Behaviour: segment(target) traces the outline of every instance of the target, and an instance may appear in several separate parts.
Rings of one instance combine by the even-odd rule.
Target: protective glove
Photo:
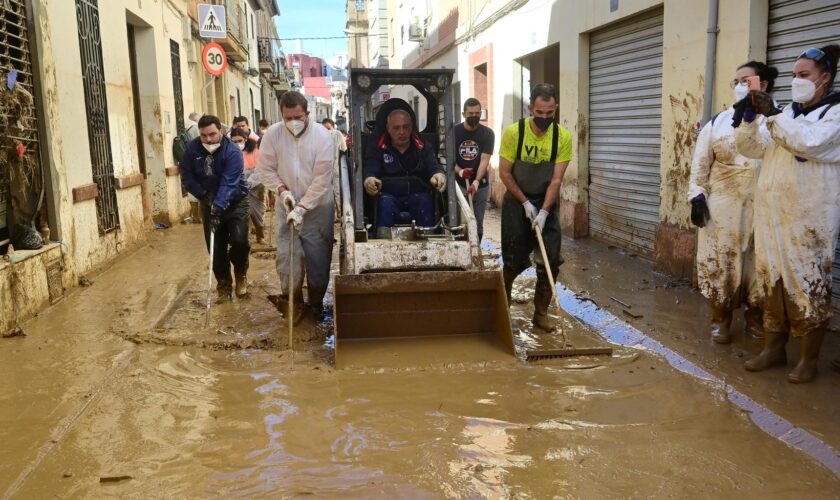
[[[376,195],[380,191],[382,186],[382,182],[380,179],[373,177],[369,177],[365,179],[364,184],[365,191],[372,196]]]
[[[528,200],[522,204],[524,209],[526,217],[533,223],[538,214],[537,208]]]
[[[287,213],[288,213],[295,209],[296,201],[290,190],[287,190],[280,193],[280,198],[281,202],[285,209]]]
[[[532,227],[533,228],[539,227],[541,234],[545,226],[546,220],[549,214],[545,209],[541,209],[535,219],[533,220]]]
[[[432,186],[440,192],[444,191],[446,187],[446,178],[445,174],[441,173],[435,173],[431,178],[431,182]]]
[[[752,106],[757,114],[763,115],[767,117],[782,113],[776,106],[771,96],[765,92],[754,90],[749,93],[747,97],[752,99]]]
[[[474,181],[468,186],[467,191],[468,196],[474,196],[477,190],[479,183],[478,181]]]
[[[702,229],[710,219],[710,213],[705,199],[705,195],[701,194],[691,200],[691,220],[692,224]]]
[[[469,168],[462,168],[460,172],[460,177],[463,179],[468,179],[472,177],[473,169]]]
[[[302,227],[303,223],[303,217],[306,211],[306,209],[301,206],[296,206],[293,210],[289,212],[286,220],[287,224],[293,224],[296,231],[300,231]]]
[[[217,232],[220,226],[221,222],[221,210],[217,206],[213,205],[210,211],[210,221],[209,219],[211,230],[213,233]]]
[[[733,128],[737,128],[745,118],[748,118],[747,123],[751,122],[754,118],[755,112],[752,103],[752,98],[748,95],[733,105],[734,112],[732,124]]]

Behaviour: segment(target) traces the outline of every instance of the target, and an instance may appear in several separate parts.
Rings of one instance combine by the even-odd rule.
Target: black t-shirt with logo
[[[476,130],[472,131],[468,131],[462,122],[455,126],[455,141],[457,165],[461,168],[469,168],[474,170],[470,182],[475,179],[479,167],[482,154],[493,154],[495,136],[493,131],[489,128],[483,125],[479,124]],[[489,186],[488,177],[486,174],[481,180],[479,184],[479,188],[483,188]]]

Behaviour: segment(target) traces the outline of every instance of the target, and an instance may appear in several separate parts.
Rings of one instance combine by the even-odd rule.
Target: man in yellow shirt
[[[533,325],[550,333],[555,327],[549,322],[547,311],[553,295],[545,266],[542,260],[534,231],[541,230],[552,275],[556,277],[562,263],[560,226],[556,210],[562,180],[571,157],[571,133],[555,122],[558,95],[556,87],[549,84],[538,84],[531,91],[529,110],[531,116],[508,127],[503,134],[500,151],[500,177],[506,188],[502,209],[502,255],[504,263],[503,274],[509,304],[513,280],[531,265],[531,253],[535,251],[537,256],[537,281],[535,291]]]

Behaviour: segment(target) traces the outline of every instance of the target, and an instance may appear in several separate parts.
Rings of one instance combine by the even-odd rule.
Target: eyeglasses
[[[734,89],[734,88],[740,84],[748,85],[747,77],[745,77],[741,79],[735,79],[731,81],[730,82],[730,88]]]

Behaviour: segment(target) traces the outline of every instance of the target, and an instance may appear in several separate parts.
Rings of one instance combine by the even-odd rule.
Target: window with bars
[[[173,90],[176,117],[175,120],[177,130],[176,134],[181,134],[185,129],[184,107],[183,100],[181,75],[180,52],[179,45],[175,40],[170,40],[170,50],[172,74]]]
[[[100,233],[106,233],[119,228],[119,220],[111,146],[100,34],[98,4],[97,0],[75,0],[81,60],[82,76],[84,91],[93,179],[99,188],[96,198],[97,217]]]

